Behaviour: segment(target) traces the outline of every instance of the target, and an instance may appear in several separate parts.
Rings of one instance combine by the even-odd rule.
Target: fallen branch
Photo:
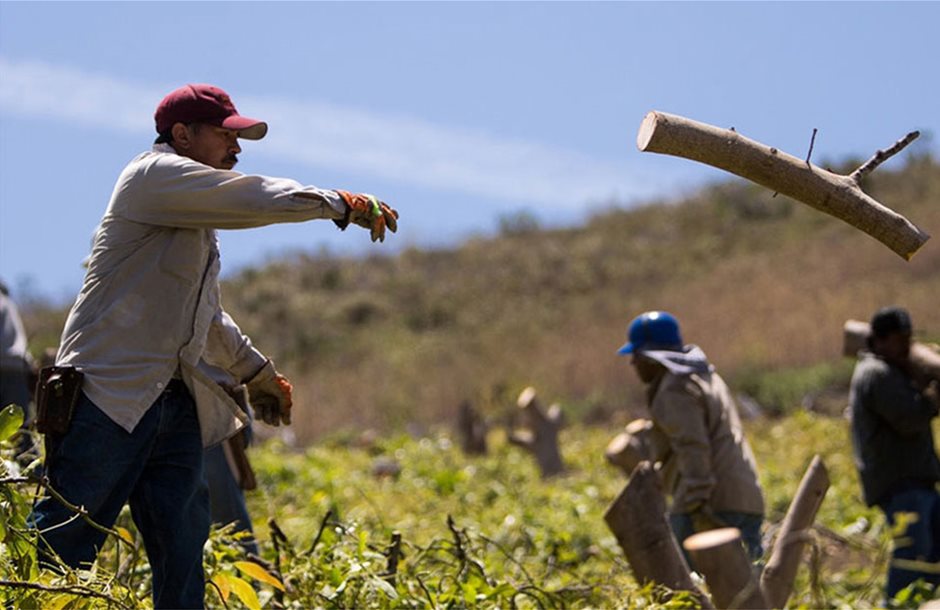
[[[875,238],[908,261],[930,236],[902,216],[864,193],[860,186],[861,179],[916,138],[919,133],[913,132],[888,149],[877,153],[872,159],[847,176],[839,175],[740,135],[736,131],[723,129],[675,115],[652,111],[644,118],[637,136],[637,146],[642,151],[673,155],[701,162],[745,178],[842,220]]]
[[[800,563],[805,542],[811,538],[810,531],[816,515],[830,484],[827,470],[819,455],[816,455],[805,473],[781,526],[770,558],[761,574],[760,587],[765,599],[771,608],[784,608],[791,593],[795,577]]]
[[[23,484],[36,482],[36,480],[29,477],[11,477],[7,478],[0,478],[0,485],[13,484]]]
[[[328,509],[322,520],[317,533],[308,550],[306,555],[312,555],[318,544],[329,522],[333,515],[332,509]],[[284,536],[285,540],[286,536]]]
[[[12,581],[4,579],[0,581],[0,588],[5,587],[25,589],[54,593],[64,593],[74,595],[81,597],[89,597],[105,600],[122,608],[131,608],[119,600],[104,593],[99,592],[87,587],[76,585],[57,586],[25,581]]]
[[[120,545],[121,542],[133,549],[134,547],[133,543],[127,540],[116,530],[99,524],[93,520],[85,507],[73,504],[67,500],[51,486],[47,477],[43,476],[39,481],[40,485],[57,501],[74,513],[74,518],[80,518],[88,524],[92,528],[102,533],[115,537]],[[39,532],[41,536],[46,531],[59,527],[64,524],[58,524]]]

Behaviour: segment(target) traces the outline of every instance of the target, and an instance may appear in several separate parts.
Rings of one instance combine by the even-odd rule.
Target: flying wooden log
[[[741,540],[741,532],[736,528],[721,528],[695,534],[686,539],[683,544],[697,570],[703,575],[714,603],[719,608],[764,609],[769,607],[761,591],[758,578]]]
[[[679,548],[666,517],[666,507],[659,477],[651,463],[645,460],[635,468],[627,484],[605,513],[604,518],[609,528],[614,534],[630,565],[636,580],[642,584],[653,582],[664,586],[674,591],[689,591],[697,598],[703,608],[713,608],[710,599],[697,587],[692,579],[689,568]]]
[[[878,151],[872,158],[849,175],[836,174],[773,148],[742,136],[732,129],[723,129],[679,116],[651,110],[642,121],[637,137],[637,145],[640,151],[673,155],[701,162],[732,173],[785,195],[844,221],[878,240],[908,261],[930,236],[905,218],[866,194],[861,187],[861,180],[887,159],[896,154],[919,136],[919,132],[912,132],[887,149]]]
[[[560,453],[558,442],[558,433],[563,424],[562,412],[558,405],[552,405],[546,414],[541,408],[534,388],[528,386],[520,395],[517,401],[518,410],[524,421],[524,427],[511,430],[508,439],[512,444],[519,446],[532,453],[536,460],[543,478],[548,478],[561,473],[566,469]]]
[[[819,508],[830,485],[828,472],[819,455],[815,455],[807,470],[792,501],[776,538],[770,558],[761,575],[760,588],[770,608],[784,608],[791,593],[795,577],[802,557],[802,553],[805,543],[809,538],[808,530],[812,526]]]
[[[913,366],[927,379],[933,379],[940,380],[940,351],[933,346],[915,341],[911,345],[909,358]],[[848,320],[844,323],[843,332],[843,355],[853,357],[867,347],[867,340],[870,334],[870,323],[856,320]]]

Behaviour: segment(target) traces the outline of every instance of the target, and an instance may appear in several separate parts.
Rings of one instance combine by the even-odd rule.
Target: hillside
[[[426,424],[448,420],[461,400],[470,400],[494,417],[502,416],[524,385],[534,385],[546,400],[560,402],[576,417],[591,412],[626,413],[640,405],[640,388],[626,359],[615,356],[630,318],[647,309],[666,309],[680,317],[686,341],[699,344],[732,384],[784,409],[794,400],[792,392],[843,381],[852,365],[840,356],[842,322],[849,318],[867,319],[878,306],[894,303],[909,307],[918,328],[940,337],[940,245],[936,237],[907,263],[878,242],[839,221],[750,184],[731,180],[712,185],[682,202],[655,203],[633,210],[604,209],[582,227],[544,231],[528,222],[506,223],[500,237],[473,240],[451,250],[408,250],[396,256],[353,259],[311,254],[244,271],[223,284],[224,304],[251,338],[290,376],[297,390],[294,431],[301,442],[347,427],[393,428],[414,421]],[[900,170],[879,169],[869,180],[865,190],[934,235],[940,237],[940,165],[929,157],[911,157]],[[35,349],[48,340],[62,313],[34,311],[26,319],[37,327]],[[399,205],[407,223],[407,204]]]

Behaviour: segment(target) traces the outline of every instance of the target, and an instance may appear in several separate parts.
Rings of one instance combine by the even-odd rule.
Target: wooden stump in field
[[[827,470],[819,455],[815,455],[807,470],[792,501],[776,538],[770,558],[761,575],[760,587],[765,599],[771,608],[783,608],[792,591],[793,583],[802,558],[802,552],[805,544],[810,538],[810,529],[830,484]]]
[[[459,408],[457,420],[457,431],[464,453],[468,455],[485,455],[488,449],[486,436],[488,427],[484,418],[472,405],[469,401],[464,401]]]
[[[690,591],[705,609],[713,607],[708,597],[701,592],[692,580],[689,568],[680,550],[666,517],[666,507],[659,477],[650,462],[644,461],[635,468],[626,486],[605,513],[604,518],[622,548],[637,581],[641,583],[654,582],[676,591]]]
[[[627,424],[622,432],[612,439],[605,450],[605,458],[610,464],[619,468],[629,476],[641,461],[654,461],[649,436],[653,428],[652,421],[647,419],[636,419]]]
[[[558,443],[558,433],[563,424],[562,412],[559,405],[552,405],[547,412],[543,411],[537,399],[535,389],[529,386],[520,395],[517,402],[518,413],[524,425],[518,428],[514,427],[510,432],[508,439],[511,443],[530,452],[536,460],[543,478],[548,478],[562,473],[565,469]]]
[[[713,600],[717,608],[766,609],[768,605],[762,594],[758,577],[742,543],[740,530],[734,528],[721,528],[692,535],[684,541],[683,546],[689,554],[696,568],[704,577]]]

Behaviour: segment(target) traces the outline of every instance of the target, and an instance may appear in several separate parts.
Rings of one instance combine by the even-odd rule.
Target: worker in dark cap
[[[928,570],[931,563],[935,569],[940,561],[940,493],[936,490],[940,477],[940,464],[935,447],[931,424],[940,407],[938,381],[925,379],[914,370],[910,360],[912,325],[909,313],[900,307],[886,307],[874,313],[866,351],[861,352],[852,377],[849,402],[855,460],[860,476],[865,503],[883,509],[895,537],[893,554],[887,577],[886,594],[889,600],[908,585],[920,578],[935,586],[940,582],[940,572]]]

